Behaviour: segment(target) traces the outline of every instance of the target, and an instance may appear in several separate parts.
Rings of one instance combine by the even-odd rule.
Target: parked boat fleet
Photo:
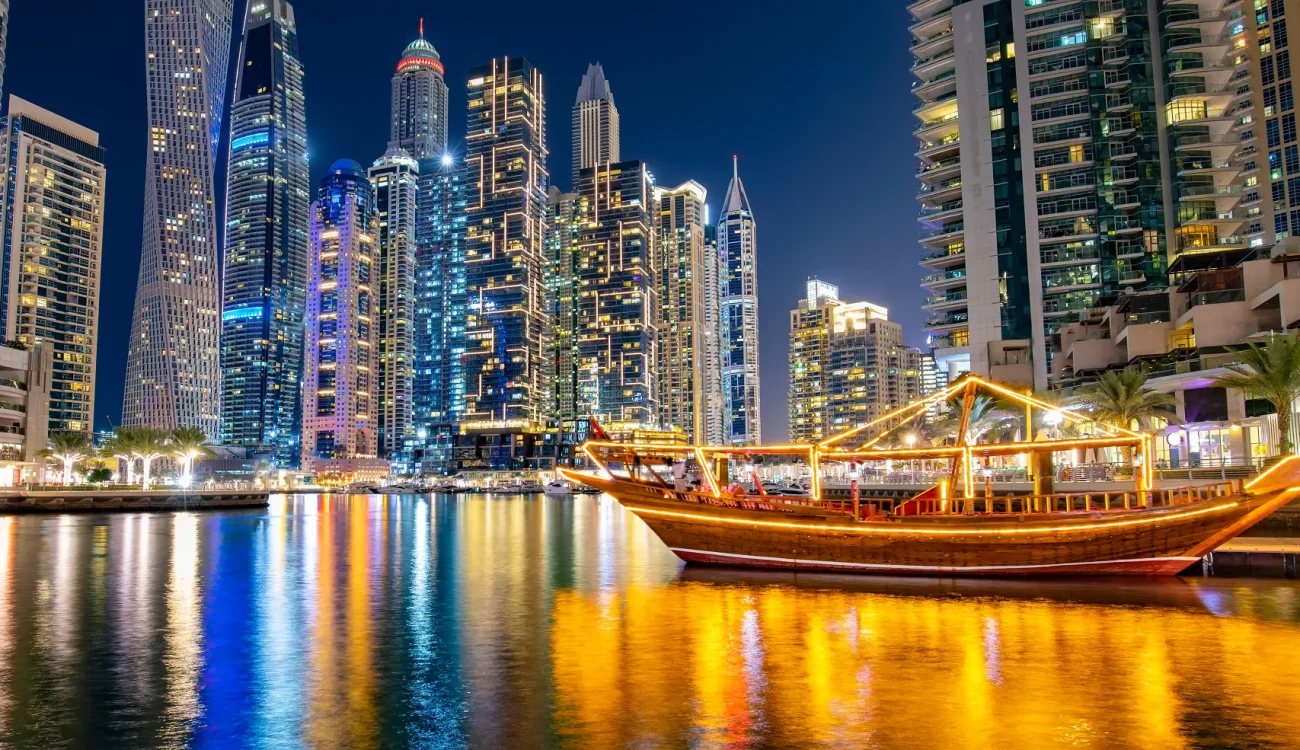
[[[597,490],[571,484],[561,479],[556,478],[543,483],[533,480],[519,480],[476,483],[447,481],[439,483],[408,482],[385,485],[373,484],[355,484],[341,489],[348,494],[416,495],[421,494],[480,494],[503,495],[538,494],[557,496],[581,494],[600,494]]]

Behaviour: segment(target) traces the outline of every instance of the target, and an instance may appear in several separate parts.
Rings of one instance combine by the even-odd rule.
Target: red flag
[[[594,416],[589,416],[589,436],[597,440],[606,441],[610,439],[608,434],[601,426]]]

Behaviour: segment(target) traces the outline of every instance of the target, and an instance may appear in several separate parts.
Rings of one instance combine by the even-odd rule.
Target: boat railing
[[[981,496],[969,498],[929,498],[908,500],[898,504],[894,515],[908,516],[962,515],[968,506],[977,515],[1011,515],[1115,511],[1178,505],[1232,495],[1241,491],[1239,482],[1228,481],[1204,485],[1166,489],[1111,491],[1091,491],[1042,495],[1006,496]]]

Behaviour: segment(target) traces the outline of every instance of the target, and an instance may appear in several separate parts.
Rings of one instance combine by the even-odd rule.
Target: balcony
[[[960,149],[960,134],[954,133],[948,136],[935,140],[923,140],[920,149],[916,154],[917,157],[940,161],[948,155],[958,153]]]
[[[917,178],[925,182],[930,182],[940,180],[946,180],[960,175],[961,163],[959,158],[951,158],[924,166],[917,172]]]
[[[926,328],[933,333],[939,333],[956,330],[967,327],[969,323],[969,317],[967,313],[957,313],[933,317],[926,321]]]
[[[1111,243],[1112,250],[1116,253],[1116,257],[1120,259],[1128,259],[1141,258],[1146,255],[1146,247],[1142,242],[1131,240],[1122,240]]]
[[[1140,177],[1137,169],[1130,167],[1112,167],[1104,174],[1105,185],[1110,186],[1117,186],[1129,185],[1137,183]]]
[[[962,181],[960,177],[953,179],[946,180],[936,185],[923,187],[918,193],[917,198],[928,205],[942,204],[954,198],[961,196]]]
[[[943,295],[934,295],[927,298],[922,306],[923,308],[936,313],[959,309],[965,309],[966,305],[967,295],[966,291],[963,289]]]
[[[946,249],[924,256],[921,261],[922,265],[929,268],[948,268],[965,263],[965,257],[964,248],[957,250],[952,250]]]
[[[955,201],[951,201],[940,206],[931,208],[923,208],[920,213],[919,221],[930,224],[939,223],[961,217],[963,208],[963,201],[959,199]]]
[[[1047,247],[1040,250],[1040,267],[1044,269],[1057,268],[1088,263],[1096,263],[1100,258],[1100,250],[1095,243],[1081,246]]]
[[[965,269],[961,268],[927,275],[923,278],[921,286],[933,291],[943,290],[965,285],[967,279]]]
[[[923,245],[930,247],[937,247],[962,240],[964,233],[964,223],[960,222],[940,227],[922,233],[921,241]]]
[[[1233,34],[1226,33],[1218,34],[1203,34],[1198,38],[1191,36],[1172,40],[1169,44],[1168,53],[1191,52],[1204,52],[1219,53],[1226,52],[1232,45]]]

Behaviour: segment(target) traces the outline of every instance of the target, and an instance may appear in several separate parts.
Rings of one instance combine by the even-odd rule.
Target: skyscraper
[[[756,224],[746,192],[738,174],[738,161],[733,156],[733,176],[722,204],[722,214],[718,226],[718,247],[724,263],[722,285],[722,373],[724,420],[724,442],[729,445],[754,445],[761,441],[756,254]]]
[[[444,80],[444,68],[438,52],[424,37],[424,24],[421,18],[418,38],[404,50],[391,84],[390,145],[405,150],[410,157],[420,160],[438,157],[447,147],[448,88]]]
[[[697,442],[709,445],[722,445],[726,438],[724,392],[722,374],[722,353],[724,349],[722,318],[722,302],[725,262],[718,245],[716,225],[705,223],[704,235],[703,293],[705,300],[701,349],[703,388],[703,436],[697,436]]]
[[[221,127],[232,19],[232,0],[145,0],[146,73],[149,138],[145,175],[143,245],[128,352],[123,424],[171,429],[180,426],[196,427],[215,437],[220,429],[220,378],[219,353],[220,307],[213,168]]]
[[[466,262],[466,294],[464,374],[465,388],[464,421],[498,424],[508,428],[540,424],[545,418],[547,341],[551,319],[545,305],[545,214],[547,185],[544,102],[541,73],[523,58],[500,58],[469,71],[468,92],[467,155],[463,166],[467,190],[465,254]]]
[[[438,159],[420,161],[414,320],[413,436],[408,436],[401,469],[406,472],[434,472],[446,469],[450,463],[453,431],[464,403],[465,386],[463,365],[466,299],[464,242],[467,201],[465,175],[449,152]]]
[[[810,278],[807,283],[807,294],[790,313],[788,419],[790,438],[793,443],[817,443],[827,438],[827,372],[833,311],[842,304],[838,298],[839,292],[836,286]]]
[[[311,270],[307,296],[307,360],[303,426],[302,459],[304,468],[324,472],[354,473],[368,462],[377,462],[377,436],[374,423],[378,361],[378,328],[373,319],[378,304],[373,291],[377,229],[371,186],[361,166],[353,160],[337,160],[319,185],[310,225]]]
[[[653,215],[652,182],[642,161],[626,161],[581,169],[579,179],[577,256],[573,263],[576,273],[575,332],[578,415],[592,415],[616,432],[658,429],[660,424],[657,347],[658,291],[653,264],[657,247]]]
[[[55,360],[48,396],[48,426],[50,433],[81,432],[89,435],[93,429],[106,170],[104,152],[97,133],[11,95],[0,146],[0,341],[16,339],[30,348],[41,343]]]
[[[660,422],[664,425],[679,426],[692,441],[707,441],[706,421],[711,400],[705,386],[705,371],[707,367],[706,320],[717,315],[721,297],[708,294],[706,288],[708,258],[705,237],[705,187],[692,180],[671,189],[656,189],[659,239],[655,267],[659,301],[658,332]]]
[[[376,420],[380,457],[389,458],[401,451],[412,423],[412,394],[414,371],[413,315],[415,304],[417,209],[419,190],[419,163],[400,148],[391,145],[384,156],[375,161],[368,174],[374,194],[378,232],[377,239],[379,294],[376,321],[378,325],[378,379]]]
[[[843,302],[836,286],[814,279],[808,279],[806,296],[790,314],[790,357],[789,421],[792,442],[814,443],[867,423],[921,397],[923,389],[922,355],[918,350],[904,347],[901,325],[888,319],[887,309],[869,302]]]
[[[573,189],[577,191],[580,170],[586,168],[620,161],[620,132],[619,117],[610,86],[599,63],[589,66],[582,79],[572,112],[572,137],[573,155],[571,168]]]
[[[560,420],[574,420],[579,417],[578,374],[578,266],[582,213],[578,193],[563,193],[553,185],[548,190],[547,219],[547,305],[552,322],[549,386],[551,402],[548,408],[549,415]]]
[[[308,267],[309,182],[303,75],[298,49],[293,7],[284,0],[261,0],[248,5],[232,104],[226,210],[221,351],[222,383],[222,443],[273,453],[279,466],[295,466],[300,454],[304,306]]]

